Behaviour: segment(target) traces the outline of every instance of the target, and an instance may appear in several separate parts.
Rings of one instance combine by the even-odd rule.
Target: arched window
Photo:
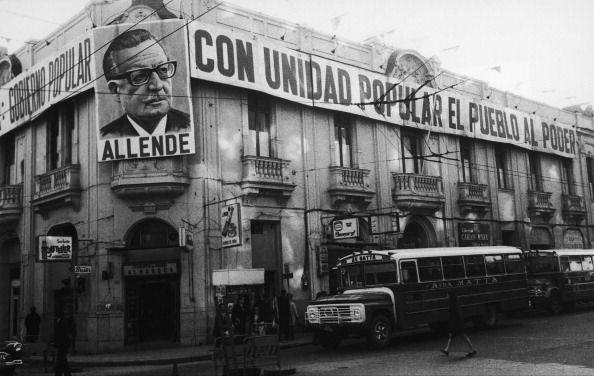
[[[178,246],[178,235],[177,230],[167,223],[158,219],[148,219],[135,224],[129,231],[126,240],[126,245],[130,248],[136,249],[141,248],[156,248],[173,247]]]

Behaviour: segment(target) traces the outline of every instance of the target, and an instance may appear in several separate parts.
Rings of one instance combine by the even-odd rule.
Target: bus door
[[[413,259],[409,260],[402,260],[399,262],[401,281],[401,286],[397,301],[397,311],[398,317],[403,326],[414,325],[415,317],[421,313],[422,309],[423,298],[421,288],[422,287],[419,283],[418,274],[417,261]]]

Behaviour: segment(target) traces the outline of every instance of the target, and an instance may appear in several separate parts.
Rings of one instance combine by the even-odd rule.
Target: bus
[[[339,294],[322,297],[311,302],[306,309],[307,324],[315,333],[318,343],[325,348],[334,348],[346,337],[365,337],[372,348],[379,348],[387,346],[394,332],[426,325],[437,331],[448,330],[448,291],[458,294],[462,316],[480,327],[494,327],[499,313],[527,310],[529,306],[527,276],[521,250],[513,247],[496,246],[492,247],[463,247],[358,251],[339,259],[337,265]]]
[[[531,307],[536,308],[543,308],[554,314],[558,314],[565,309],[572,309],[577,302],[594,301],[594,249],[560,249],[558,250],[546,250],[528,251],[525,255],[525,262],[528,274],[528,279]]]

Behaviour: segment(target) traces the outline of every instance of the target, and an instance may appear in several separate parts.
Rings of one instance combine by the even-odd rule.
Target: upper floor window
[[[401,142],[403,162],[403,173],[411,173],[420,174],[423,169],[422,140],[422,135],[415,133],[402,133]]]
[[[567,159],[563,158],[560,162],[561,163],[563,192],[570,195],[575,195],[576,193],[575,186],[575,182],[573,176],[573,164],[571,159]]]
[[[541,170],[540,161],[540,157],[537,153],[531,152],[528,157],[529,167],[529,181],[531,190],[536,191],[542,192],[543,188]]]
[[[507,189],[511,188],[511,180],[509,176],[508,163],[508,149],[501,145],[495,145],[495,152],[496,170],[497,176],[498,188],[503,189]]]
[[[590,157],[587,157],[586,160],[587,176],[588,180],[588,184],[590,195],[590,199],[594,201],[594,158]]]
[[[466,182],[470,182],[474,183],[476,180],[476,174],[474,170],[474,164],[472,160],[473,146],[469,140],[460,138],[460,154],[462,169],[462,181]]]
[[[2,143],[0,149],[4,151],[2,157],[3,159],[2,185],[10,185],[14,182],[15,176],[15,142],[14,131],[12,133],[5,135]]]
[[[342,114],[334,114],[334,131],[335,137],[334,141],[335,157],[335,162],[338,166],[345,167],[353,167],[353,161],[352,154],[353,150],[352,123],[351,119],[348,115]]]
[[[73,147],[75,132],[75,121],[74,104],[70,103],[65,103],[49,113],[47,119],[47,155],[46,159],[47,165],[47,170],[50,171],[73,163],[75,151]]]
[[[270,102],[267,96],[259,94],[254,94],[250,93],[248,97],[249,138],[256,156],[271,157],[271,147]]]

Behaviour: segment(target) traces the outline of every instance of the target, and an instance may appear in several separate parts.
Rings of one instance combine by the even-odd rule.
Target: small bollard
[[[178,366],[176,362],[174,363],[173,364],[172,372],[171,376],[179,376],[178,367]]]

